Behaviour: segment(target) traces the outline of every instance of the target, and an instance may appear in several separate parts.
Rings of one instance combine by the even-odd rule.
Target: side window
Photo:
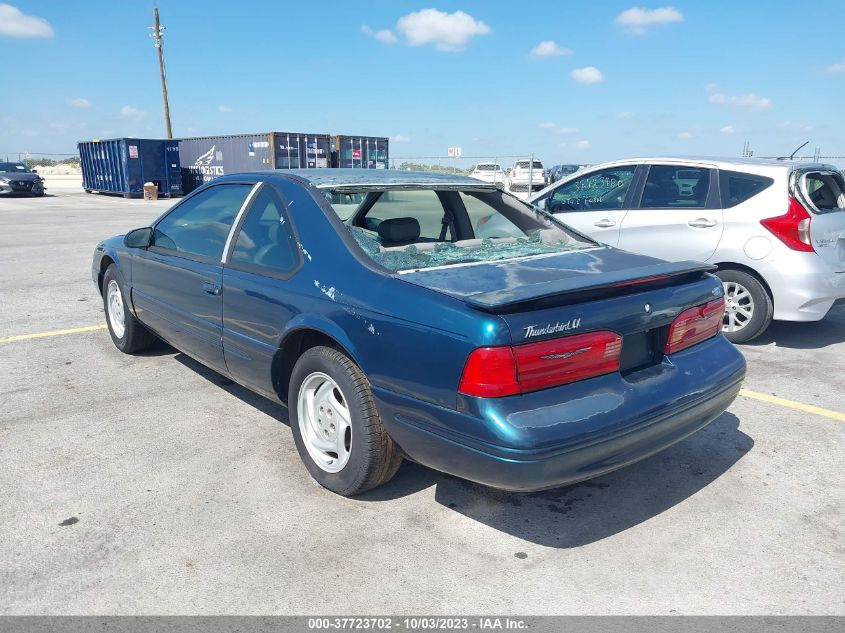
[[[710,186],[710,169],[693,167],[665,165],[652,165],[649,169],[639,207],[646,209],[677,208],[705,208]]]
[[[299,262],[299,253],[295,238],[286,211],[286,207],[281,197],[272,186],[265,184],[258,192],[251,204],[239,231],[231,257],[231,263],[258,267],[281,273],[288,273],[294,270]]]
[[[215,186],[193,196],[177,206],[154,227],[153,246],[181,253],[220,260],[225,243],[235,217],[251,189],[252,185],[232,184],[225,184]]]
[[[737,205],[751,198],[766,189],[773,184],[774,180],[767,177],[739,172],[724,170],[720,170],[719,175],[722,208],[729,208]]]
[[[547,210],[553,213],[572,211],[580,211],[620,209],[623,205],[637,166],[627,166],[607,169],[589,174],[563,184],[554,191],[547,205]]]
[[[438,196],[434,190],[396,190],[383,192],[366,214],[365,223],[362,227],[376,232],[380,223],[386,220],[413,218],[418,221],[420,229],[418,241],[441,241],[441,235],[443,231],[444,209]],[[443,240],[452,241],[451,228],[447,225]]]

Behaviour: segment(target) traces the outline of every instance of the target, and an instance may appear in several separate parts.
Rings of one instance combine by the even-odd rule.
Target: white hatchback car
[[[557,182],[529,199],[569,225],[599,241],[630,251],[669,260],[698,260],[715,264],[726,293],[725,335],[733,342],[747,342],[764,332],[773,319],[789,321],[816,321],[822,319],[835,303],[845,301],[845,181],[836,167],[830,165],[754,159],[682,159],[652,158],[612,162],[594,166]]]

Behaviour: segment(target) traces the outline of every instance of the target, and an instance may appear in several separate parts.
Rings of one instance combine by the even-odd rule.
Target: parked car
[[[562,179],[563,178],[576,172],[584,166],[571,164],[562,164],[560,165],[556,165],[548,170],[548,183],[550,184]]]
[[[669,263],[598,244],[488,182],[433,173],[343,169],[229,174],[201,187],[169,209],[151,225],[101,242],[95,249],[91,273],[103,296],[106,323],[115,346],[126,354],[142,351],[159,337],[214,370],[275,401],[287,404],[293,440],[308,471],[320,484],[341,495],[355,495],[390,480],[404,458],[489,486],[520,491],[543,489],[593,477],[637,461],[675,443],[719,416],[737,395],[746,368],[742,355],[719,333],[724,305],[722,286],[699,262]],[[476,224],[492,215],[512,223],[521,236],[479,240]]]
[[[6,195],[43,196],[46,190],[42,178],[38,175],[36,171],[28,169],[22,162],[0,162],[0,196]]]
[[[788,321],[816,321],[822,319],[836,302],[845,299],[845,180],[834,166],[759,159],[684,160],[655,158],[613,162],[594,166],[544,190],[531,200],[578,230],[606,244],[672,261],[692,259],[715,264],[726,293],[725,335],[735,343],[747,342],[762,334],[774,319]]]
[[[471,177],[487,182],[505,185],[507,181],[507,177],[506,173],[498,163],[478,163],[474,168],[470,174]]]
[[[508,190],[514,192],[531,192],[542,190],[547,184],[546,177],[546,173],[541,161],[535,159],[533,162],[529,159],[516,161],[508,176]],[[529,190],[529,181],[530,183],[530,191]]]

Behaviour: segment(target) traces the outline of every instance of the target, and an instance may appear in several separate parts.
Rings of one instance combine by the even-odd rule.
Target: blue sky
[[[821,34],[844,17],[842,1],[821,1],[797,13],[793,2],[560,2],[417,2],[374,0],[367,2],[215,2],[190,0],[16,1],[0,5],[0,54],[3,79],[0,89],[0,152],[74,152],[76,140],[117,136],[164,136],[157,60],[147,29],[156,3],[167,28],[165,46],[174,135],[181,136],[278,130],[391,136],[391,156],[445,156],[447,146],[461,145],[464,156],[500,156],[533,152],[548,164],[561,162],[592,163],[633,155],[670,154],[739,155],[746,140],[759,156],[788,153],[807,139],[825,154],[845,154],[845,38]]]

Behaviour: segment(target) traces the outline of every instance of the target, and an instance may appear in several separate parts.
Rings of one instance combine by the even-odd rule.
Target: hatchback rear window
[[[515,166],[516,169],[528,169],[529,167],[530,161],[518,161]],[[539,161],[534,161],[533,165],[533,169],[543,169],[542,163]]]
[[[810,173],[804,179],[804,194],[812,203],[817,213],[822,213],[845,210],[845,185],[841,176],[829,173]]]
[[[724,170],[720,170],[719,175],[722,208],[731,208],[749,199],[768,188],[775,182],[772,178],[746,173]]]

